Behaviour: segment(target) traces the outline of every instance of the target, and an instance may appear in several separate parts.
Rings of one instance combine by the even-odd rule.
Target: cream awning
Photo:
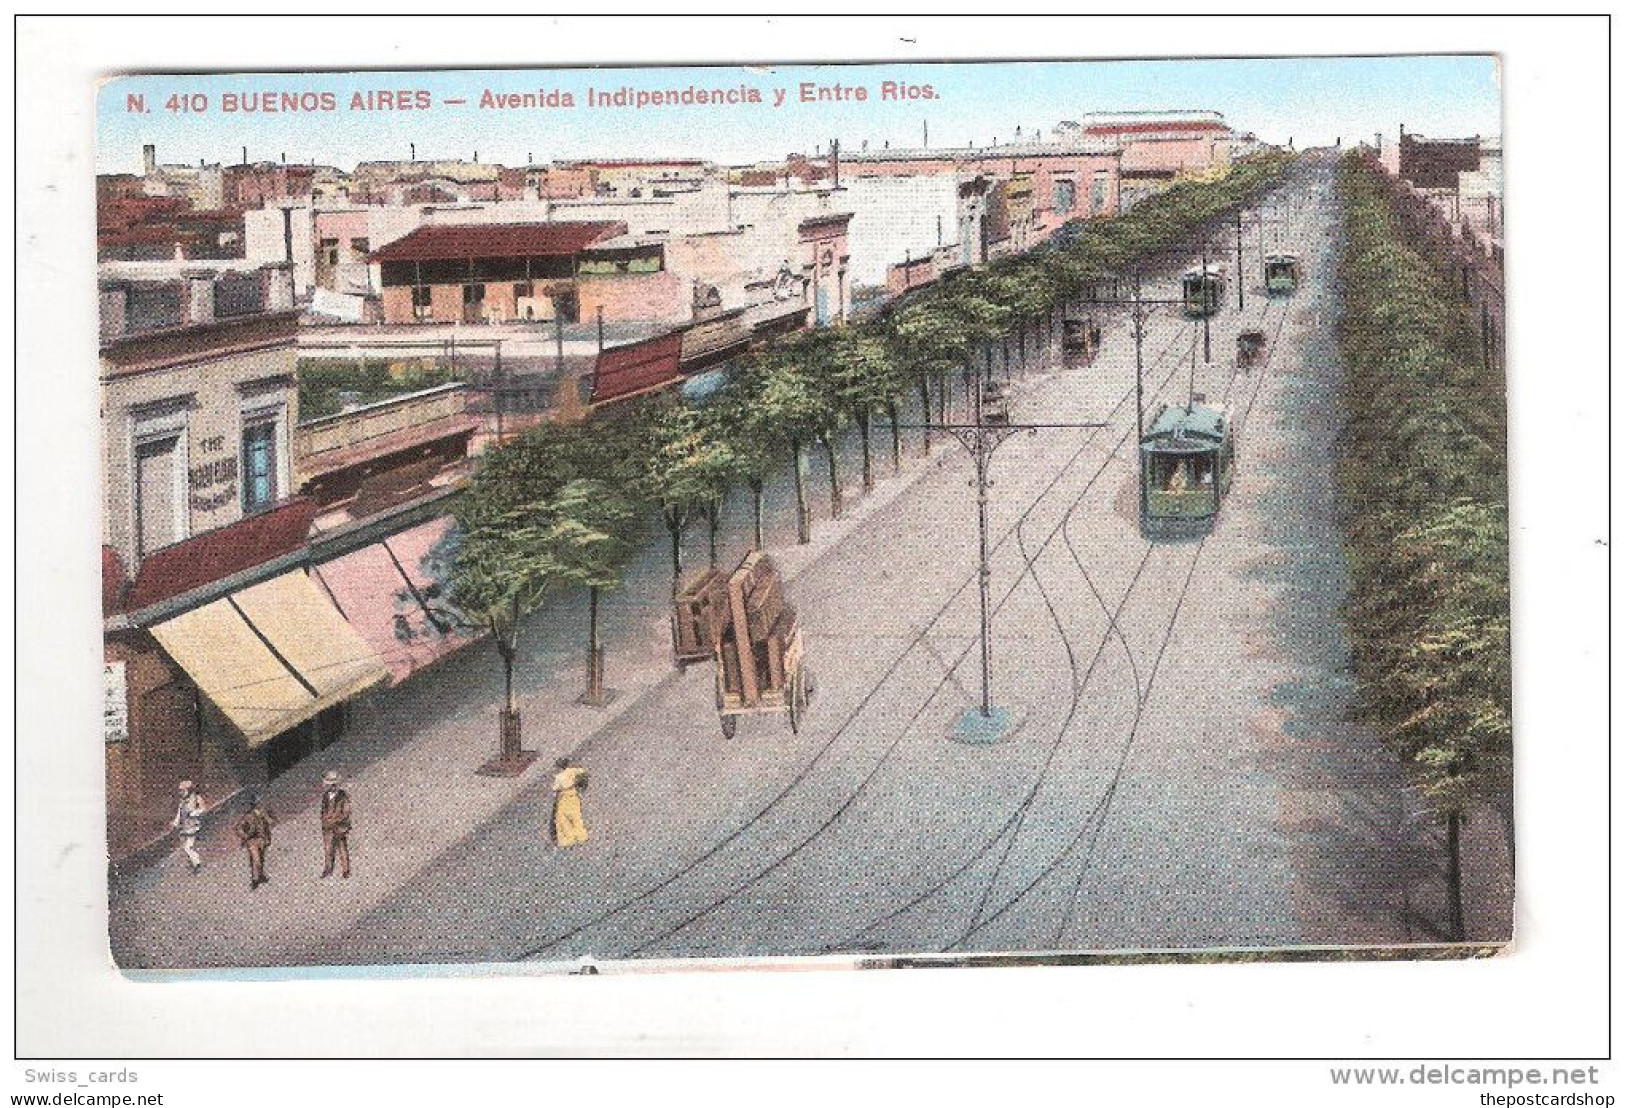
[[[388,673],[376,654],[301,570],[295,570],[154,626],[151,633],[218,709],[242,732],[251,747],[387,679]]]

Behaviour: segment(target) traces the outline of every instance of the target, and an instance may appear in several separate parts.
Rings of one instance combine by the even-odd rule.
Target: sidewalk
[[[271,883],[250,894],[245,860],[233,833],[249,792],[222,804],[207,820],[199,844],[205,867],[194,876],[175,846],[155,852],[151,864],[118,872],[110,884],[110,926],[114,957],[123,967],[297,964],[298,952],[348,934],[367,913],[516,800],[535,793],[537,851],[547,851],[547,782],[558,757],[569,754],[591,770],[593,750],[621,717],[682,677],[672,663],[667,608],[670,569],[664,534],[653,534],[627,573],[627,585],[605,597],[600,634],[606,649],[610,705],[596,709],[576,703],[585,683],[586,594],[561,596],[528,618],[520,637],[521,658],[516,672],[525,746],[541,755],[528,771],[515,778],[481,777],[474,771],[496,751],[501,667],[489,640],[480,640],[358,709],[348,734],[257,791],[278,821],[266,864]],[[791,584],[926,476],[963,460],[956,445],[939,435],[929,461],[920,457],[920,431],[904,431],[904,470],[891,474],[889,427],[882,419],[874,430],[876,487],[860,496],[856,438],[842,452],[845,509],[841,520],[828,520],[828,489],[821,451],[808,452],[808,501],[815,518],[811,543],[796,545],[788,478],[778,482],[766,515],[767,548]],[[339,771],[354,805],[353,877],[319,879],[322,856],[317,804],[322,774]],[[743,554],[750,530],[748,496],[731,498],[718,562],[727,569]],[[706,563],[706,529],[695,526],[685,538],[685,575]],[[1045,371],[1027,376],[1030,385],[1054,376],[1057,359],[1046,350]],[[710,682],[710,666],[699,666],[686,679]]]

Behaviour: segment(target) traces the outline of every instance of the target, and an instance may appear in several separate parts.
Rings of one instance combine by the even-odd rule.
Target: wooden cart
[[[716,645],[716,703],[724,737],[733,738],[739,716],[767,712],[786,712],[792,732],[796,732],[813,693],[812,679],[804,663],[803,643],[795,609],[785,602],[782,583],[772,559],[760,552],[751,552],[727,580],[728,620]]]
[[[730,621],[728,598],[728,578],[717,570],[709,569],[689,583],[674,599],[671,626],[674,655],[679,670],[685,670],[690,663],[714,659],[723,632]]]
[[[1257,330],[1247,330],[1240,333],[1237,340],[1237,367],[1249,369],[1258,364],[1262,359],[1266,343],[1265,333]]]

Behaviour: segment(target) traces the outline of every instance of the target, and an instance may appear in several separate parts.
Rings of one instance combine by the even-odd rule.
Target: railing
[[[294,432],[294,456],[308,462],[334,451],[349,449],[388,435],[466,413],[468,409],[467,385],[460,381],[354,408],[347,411],[301,423]]]

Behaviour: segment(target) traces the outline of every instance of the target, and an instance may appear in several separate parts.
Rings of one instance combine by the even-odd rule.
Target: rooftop
[[[614,221],[464,224],[436,224],[423,226],[373,252],[368,259],[373,262],[422,261],[474,258],[562,257],[575,255],[587,247],[626,232],[626,224]]]

